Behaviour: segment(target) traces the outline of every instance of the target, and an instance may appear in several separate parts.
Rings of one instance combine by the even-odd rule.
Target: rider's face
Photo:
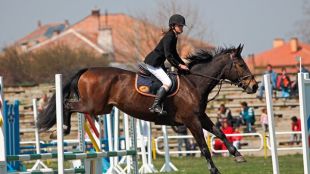
[[[175,27],[174,28],[177,33],[177,34],[181,34],[183,31],[183,25],[175,25]]]

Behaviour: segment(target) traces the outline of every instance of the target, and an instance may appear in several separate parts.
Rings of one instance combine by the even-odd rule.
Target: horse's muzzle
[[[256,93],[256,92],[258,88],[258,84],[255,79],[251,79],[248,86],[247,86],[245,90],[248,94],[252,94]]]

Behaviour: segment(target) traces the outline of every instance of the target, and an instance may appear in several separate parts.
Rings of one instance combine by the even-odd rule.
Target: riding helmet
[[[177,14],[175,14],[171,16],[169,20],[169,26],[171,26],[176,25],[174,24],[186,26],[185,18],[181,15]]]

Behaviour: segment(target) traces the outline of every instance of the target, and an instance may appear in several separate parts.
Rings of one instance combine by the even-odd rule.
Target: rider
[[[183,26],[186,26],[185,19],[184,17],[178,14],[175,14],[170,17],[169,22],[169,29],[164,35],[154,50],[147,55],[144,61],[148,70],[158,79],[164,84],[159,88],[156,94],[155,98],[154,103],[149,110],[153,113],[158,113],[164,116],[166,113],[161,106],[162,101],[165,99],[167,93],[171,87],[172,83],[170,79],[165,71],[164,63],[167,58],[171,65],[177,68],[182,70],[189,71],[188,67],[185,64],[181,59],[177,52],[176,47],[178,35],[183,32]]]

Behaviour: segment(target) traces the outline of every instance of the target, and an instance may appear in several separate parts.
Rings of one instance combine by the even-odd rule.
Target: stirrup
[[[167,113],[163,108],[163,104],[160,106],[156,105],[151,107],[150,109],[149,107],[150,112],[152,113],[156,113],[160,115],[167,115]]]

